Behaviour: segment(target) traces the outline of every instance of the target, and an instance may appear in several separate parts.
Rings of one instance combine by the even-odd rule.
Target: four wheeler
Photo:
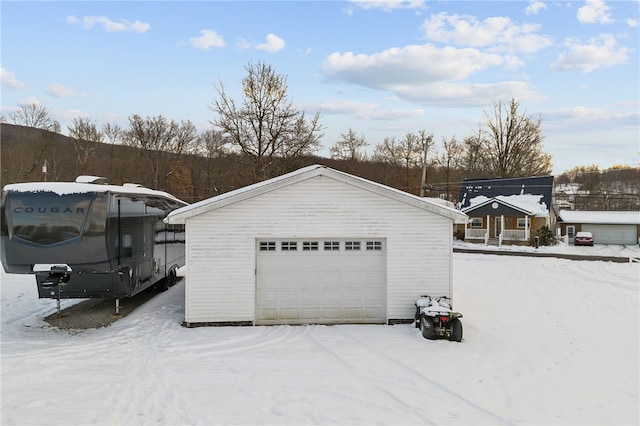
[[[424,338],[431,340],[443,338],[453,341],[461,342],[463,334],[463,328],[460,319],[463,315],[458,312],[452,311],[452,307],[451,298],[444,296],[436,298],[427,295],[423,295],[416,301],[415,326],[420,329]]]

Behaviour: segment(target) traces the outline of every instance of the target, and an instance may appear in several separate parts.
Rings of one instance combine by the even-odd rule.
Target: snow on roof
[[[499,196],[519,195],[526,194],[542,195],[544,203],[548,206],[552,206],[552,199],[554,176],[531,176],[531,177],[484,179],[465,179],[460,189],[459,202],[460,208],[464,210],[470,205],[470,201],[473,197],[484,196],[491,198]]]
[[[13,192],[52,192],[61,195],[96,192],[109,192],[136,195],[150,195],[166,197],[181,201],[174,196],[166,192],[150,189],[142,186],[130,184],[119,185],[99,184],[76,182],[29,182],[27,183],[18,183],[5,185],[2,191]]]
[[[559,214],[560,217],[563,222],[574,223],[597,224],[631,224],[640,225],[640,211],[588,211],[566,210],[561,210]]]
[[[243,187],[178,209],[170,213],[165,220],[169,223],[184,223],[187,218],[194,216],[219,208],[277,189],[318,176],[324,176],[368,190],[424,209],[452,219],[457,223],[466,223],[467,219],[465,214],[454,208],[428,198],[422,198],[391,187],[321,165],[311,165],[280,176]]]
[[[481,195],[474,197],[469,200],[469,206],[463,209],[464,212],[469,211],[494,201],[497,201],[505,205],[524,212],[525,213],[539,217],[546,217],[550,214],[547,205],[543,201],[544,195],[521,194],[519,195],[500,195],[491,198]]]

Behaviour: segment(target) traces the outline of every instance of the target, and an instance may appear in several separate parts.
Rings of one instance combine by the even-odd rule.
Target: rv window
[[[85,222],[90,210],[92,201],[95,193],[82,193],[59,195],[55,193],[42,192],[38,193],[24,192],[14,192],[7,195],[6,203],[8,232],[11,238],[16,238],[42,245],[49,245],[69,240],[80,236],[84,228]]]

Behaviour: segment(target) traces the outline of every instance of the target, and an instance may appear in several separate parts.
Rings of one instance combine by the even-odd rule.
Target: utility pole
[[[427,177],[427,160],[428,152],[433,144],[433,134],[429,134],[427,135],[425,130],[421,130],[419,133],[420,141],[422,143],[423,153],[423,160],[422,175],[420,193],[420,197],[424,197],[425,193]]]
[[[420,190],[420,197],[424,197],[425,193],[426,180],[427,176],[427,144],[423,145],[423,157],[422,174]]]

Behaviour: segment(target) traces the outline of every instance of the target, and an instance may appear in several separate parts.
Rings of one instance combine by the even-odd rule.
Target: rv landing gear
[[[49,272],[47,278],[40,284],[41,288],[51,291],[52,295],[56,294],[57,304],[57,310],[59,319],[61,315],[61,309],[60,302],[62,289],[70,279],[70,273],[72,270],[67,264],[57,265],[42,265],[36,264],[34,267],[34,272]]]

